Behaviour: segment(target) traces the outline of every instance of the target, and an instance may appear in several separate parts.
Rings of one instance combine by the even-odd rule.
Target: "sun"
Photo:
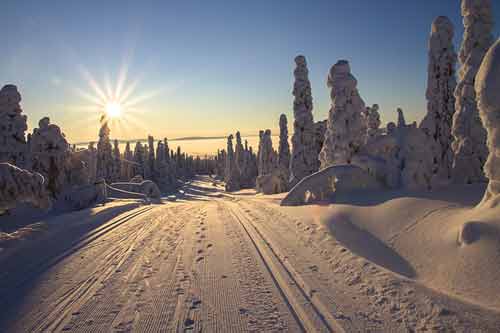
[[[108,118],[120,118],[122,115],[122,106],[117,102],[107,102],[105,106],[105,112]]]

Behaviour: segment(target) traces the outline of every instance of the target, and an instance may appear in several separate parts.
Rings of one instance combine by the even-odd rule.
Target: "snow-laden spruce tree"
[[[454,140],[452,144],[454,155],[452,174],[452,180],[456,183],[471,183],[480,182],[485,180],[482,168],[487,157],[488,151],[486,144],[486,132],[479,117],[474,86],[476,75],[484,55],[493,42],[492,32],[493,24],[491,0],[462,0],[461,6],[464,28],[464,34],[459,55],[461,67],[459,71],[459,78],[455,93],[456,103],[455,107],[456,111],[453,118],[452,133]]]
[[[225,172],[225,191],[236,191],[240,189],[240,177],[236,162],[235,155],[232,142],[233,138],[232,134],[227,137],[227,150]]]
[[[135,146],[134,149],[133,161],[135,162],[134,169],[134,177],[138,175],[142,177],[144,176],[144,156],[145,152],[144,151],[144,147],[141,143],[140,141],[137,141]]]
[[[321,167],[322,169],[332,165],[341,164],[349,164],[353,155],[356,154],[363,145],[366,133],[366,125],[364,117],[365,105],[358,92],[357,87],[357,81],[351,73],[349,62],[345,60],[341,60],[331,67],[327,81],[327,86],[331,88],[331,98],[332,102],[329,114],[325,139],[322,150],[320,154]]]
[[[264,131],[260,131],[259,135],[260,141],[259,140],[258,161],[258,176],[269,174],[272,172],[276,165],[276,154],[272,146],[271,132],[268,128]]]
[[[130,142],[127,142],[125,148],[123,155],[123,158],[121,168],[121,179],[127,182],[134,176],[133,168],[134,170],[133,157],[133,153],[131,150],[130,146]]]
[[[150,135],[148,137],[148,144],[144,170],[144,178],[149,180],[153,180],[154,179],[155,171],[155,154],[154,141],[154,137]]]
[[[112,154],[113,160],[112,158],[113,164],[113,166],[111,178],[112,182],[120,181],[121,177],[121,168],[122,170],[121,156],[119,148],[119,143],[117,139],[115,139],[114,142]]]
[[[0,162],[8,162],[22,168],[27,166],[28,159],[27,152],[28,147],[26,143],[25,132],[27,129],[27,119],[26,115],[22,115],[22,110],[20,106],[21,96],[15,85],[9,85],[2,86],[0,93]]]
[[[55,197],[63,191],[64,187],[67,183],[66,174],[68,167],[68,162],[70,155],[70,150],[68,142],[58,126],[54,124],[50,124],[50,119],[44,116],[39,122],[39,127],[34,129],[30,142],[31,162],[32,170],[42,174],[47,180],[47,187],[53,197]]]
[[[281,114],[279,121],[280,133],[279,137],[278,158],[278,166],[283,176],[285,183],[288,183],[289,179],[290,159],[291,157],[289,144],[288,139],[288,126],[287,119],[285,114]]]
[[[319,166],[318,156],[315,150],[315,142],[314,123],[312,111],[313,109],[313,102],[310,82],[308,78],[308,70],[306,60],[304,56],[300,55],[295,58],[296,67],[294,71],[294,76],[295,80],[293,89],[294,103],[293,101],[294,117],[294,131],[292,137],[292,152],[290,168],[292,184],[296,183],[305,177],[317,171]]]
[[[88,145],[87,152],[86,160],[89,176],[89,182],[93,184],[96,180],[97,172],[97,150],[95,147],[95,143],[91,141]]]
[[[380,115],[378,111],[379,109],[379,105],[377,104],[373,104],[372,107],[366,107],[365,113],[366,127],[367,127],[365,143],[368,143],[380,134],[379,128],[381,124]]]
[[[169,171],[168,164],[166,158],[166,151],[164,145],[164,143],[160,140],[157,145],[155,165],[155,176],[154,178],[159,187],[163,190],[167,190],[169,185],[171,184],[169,176]]]
[[[236,134],[235,153],[235,159],[237,167],[241,174],[242,169],[244,169],[244,164],[243,166],[244,160],[244,147],[242,142],[241,135],[239,131],[237,131]]]
[[[318,158],[318,164],[319,162],[319,155],[322,149],[324,142],[327,125],[327,121],[326,119],[324,120],[315,122],[314,124],[315,142],[315,148],[316,154]]]
[[[113,167],[112,146],[110,140],[110,131],[107,118],[103,115],[100,120],[101,124],[101,127],[99,131],[99,139],[97,145],[97,157],[96,176],[98,180],[103,179],[107,182],[112,182],[113,171]]]
[[[455,71],[456,55],[453,44],[454,29],[450,20],[444,16],[439,16],[434,20],[432,24],[428,47],[428,72],[426,96],[427,102],[427,112],[419,127],[431,138],[436,142],[435,146],[437,150],[433,152],[433,163],[434,183],[447,182],[451,177],[451,172],[453,161],[453,152],[451,148],[451,144],[453,140],[451,133],[451,129],[453,118],[455,111],[455,102],[454,91],[456,87]]]
[[[475,85],[475,89],[478,99],[478,106],[482,122],[487,132],[487,139],[489,154],[484,167],[485,176],[489,179],[489,183],[483,199],[482,204],[492,207],[500,205],[500,38],[490,49],[484,58],[476,77]]]

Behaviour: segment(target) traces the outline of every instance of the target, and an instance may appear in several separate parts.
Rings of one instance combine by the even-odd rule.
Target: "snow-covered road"
[[[227,196],[211,197],[216,188],[202,182],[196,189],[196,195],[187,195],[185,200],[174,203],[139,208],[121,215],[85,235],[63,252],[32,265],[33,269],[27,272],[4,272],[2,276],[2,298],[6,299],[1,316],[0,331],[11,332],[84,331],[88,332],[131,331],[235,331],[271,331],[278,330],[301,331],[331,331],[335,324],[328,316],[321,316],[321,310],[308,302],[309,297],[260,235],[239,205]]]
[[[313,224],[304,225],[303,220],[285,214],[277,206],[248,194],[228,195],[206,178],[200,178],[188,186],[182,200],[161,205],[145,206],[120,214],[68,244],[50,243],[45,245],[52,250],[31,254],[29,266],[23,259],[18,266],[11,263],[0,272],[0,332],[50,332],[57,331],[88,332],[169,332],[184,331],[207,332],[282,331],[333,332],[367,330],[397,330],[409,325],[427,325],[436,329],[452,328],[454,324],[466,325],[495,325],[494,314],[485,317],[473,307],[461,314],[463,306],[425,290],[402,278],[397,278],[378,267],[352,254],[340,245],[324,242],[326,231]]]

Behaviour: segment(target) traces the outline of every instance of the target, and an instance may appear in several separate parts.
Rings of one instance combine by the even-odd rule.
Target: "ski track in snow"
[[[465,305],[429,290],[408,279],[394,274],[352,253],[341,245],[318,223],[301,221],[270,202],[249,195],[230,195],[214,196],[211,181],[199,178],[197,188],[206,187],[207,191],[174,203],[139,208],[122,214],[83,236],[59,253],[46,257],[42,256],[30,264],[0,272],[0,303],[5,311],[0,312],[0,332],[253,332],[291,331],[296,332],[406,331],[491,329],[499,321],[470,305]]]

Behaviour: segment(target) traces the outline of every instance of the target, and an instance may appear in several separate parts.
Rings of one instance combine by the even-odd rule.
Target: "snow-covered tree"
[[[65,185],[67,184],[66,173],[68,166],[68,161],[70,154],[70,149],[65,137],[58,126],[50,123],[49,117],[44,117],[39,122],[39,128],[35,128],[30,140],[31,164],[33,170],[43,175],[47,180],[47,187],[53,197],[55,197],[63,191]]]
[[[101,118],[101,127],[99,133],[99,140],[97,144],[97,162],[96,171],[97,179],[103,179],[107,182],[112,182],[113,168],[112,146],[110,140],[110,131],[107,118],[103,115]]]
[[[243,162],[244,164],[244,147],[242,143],[241,135],[239,131],[237,131],[236,134],[235,154],[235,159],[237,167],[240,171],[241,174],[241,171],[244,167]]]
[[[482,122],[487,131],[487,139],[489,154],[484,167],[485,176],[489,179],[489,184],[482,202],[490,207],[498,206],[500,202],[500,104],[500,38],[490,49],[484,58],[476,77],[475,85],[475,89],[478,99],[478,106]]]
[[[145,161],[144,176],[145,179],[149,179],[150,180],[154,179],[155,171],[155,154],[154,141],[154,137],[152,136],[148,136],[148,140],[147,157]]]
[[[287,119],[285,114],[281,114],[279,121],[280,133],[279,137],[278,158],[278,163],[279,167],[283,173],[286,182],[288,183],[289,179],[290,157],[291,159],[290,149],[288,139],[288,128]]]
[[[134,176],[139,175],[143,176],[144,174],[144,156],[145,152],[144,151],[144,147],[141,143],[141,142],[137,141],[135,146],[134,149],[133,161],[135,162],[134,171]]]
[[[0,162],[8,162],[21,167],[26,167],[27,159],[28,159],[27,152],[28,147],[26,143],[25,132],[27,129],[27,117],[22,114],[22,110],[20,106],[21,96],[15,85],[8,84],[2,87],[0,91]]]
[[[317,171],[319,166],[318,156],[315,150],[315,142],[314,123],[312,111],[313,109],[313,103],[310,82],[308,78],[308,70],[306,60],[304,56],[300,55],[295,58],[296,67],[294,71],[295,80],[293,90],[294,101],[293,105],[294,113],[294,131],[292,137],[292,145],[291,168],[290,168],[292,183],[296,183],[305,177]]]
[[[95,147],[95,143],[91,141],[88,145],[86,157],[85,162],[86,160],[89,176],[89,182],[93,184],[96,180],[97,172],[97,150]]]
[[[169,169],[168,164],[166,158],[166,151],[164,145],[164,143],[160,140],[157,145],[155,165],[155,175],[154,177],[155,181],[162,190],[167,190],[169,185],[171,185],[171,180],[169,174]]]
[[[456,87],[455,71],[456,55],[453,44],[454,29],[450,20],[444,16],[439,16],[433,21],[431,31],[428,47],[428,72],[426,96],[427,100],[427,112],[419,127],[431,138],[438,143],[434,146],[438,149],[433,153],[434,173],[434,182],[444,182],[451,178],[451,170],[453,162],[453,152],[451,148],[451,144],[453,140],[451,133],[451,129],[453,118],[455,111],[455,102],[454,91]]]
[[[373,104],[372,107],[366,107],[365,116],[367,129],[365,143],[366,143],[375,138],[379,133],[379,128],[381,124],[380,116],[379,111],[378,113],[379,108],[378,104]]]
[[[477,72],[485,54],[493,42],[492,32],[493,24],[491,0],[462,0],[461,5],[464,27],[464,35],[459,54],[460,68],[458,82],[455,92],[456,103],[455,107],[456,111],[453,118],[452,133],[454,140],[452,147],[455,155],[453,163],[452,176],[453,181],[457,183],[469,183],[480,182],[485,180],[482,168],[487,157],[488,151],[486,144],[486,131],[481,122],[478,111],[474,85]]]
[[[260,130],[259,135],[259,144],[258,157],[257,155],[258,161],[258,176],[269,174],[272,172],[276,165],[276,161],[277,157],[272,145],[271,132],[268,128],[264,131]]]
[[[356,87],[357,81],[351,73],[350,67],[348,61],[341,60],[331,67],[327,81],[327,86],[331,88],[331,98],[332,102],[329,114],[325,139],[322,150],[320,154],[321,168],[325,168],[332,165],[339,164],[349,164],[353,155],[356,154],[363,145],[366,133],[366,123],[364,118],[365,104],[361,98]]]
[[[318,162],[319,160],[319,155],[322,149],[324,142],[326,132],[327,124],[327,120],[321,120],[323,121],[318,121],[314,123],[315,143],[315,148],[316,154],[318,157]]]
[[[122,167],[120,150],[119,149],[119,143],[117,139],[115,139],[112,153],[113,167],[112,171],[111,180],[114,182],[119,181],[121,178],[121,171]]]
[[[232,134],[227,137],[227,151],[225,171],[225,191],[236,191],[240,189],[240,181],[239,172],[237,168],[235,156],[233,146],[232,140],[234,139]]]
[[[125,147],[121,168],[121,178],[125,181],[129,181],[134,175],[134,171],[133,173],[134,167],[134,161],[133,152],[131,151],[130,144],[131,143],[127,142]]]

